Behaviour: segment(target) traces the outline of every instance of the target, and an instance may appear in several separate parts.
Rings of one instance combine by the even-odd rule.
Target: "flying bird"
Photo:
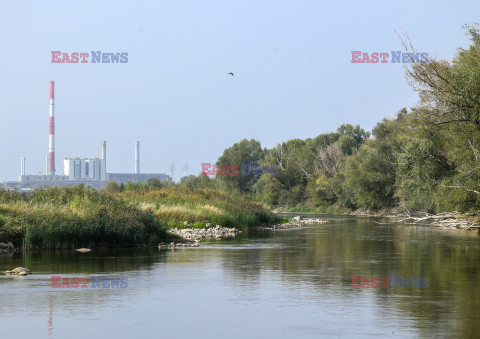
[[[233,76],[235,75],[231,72],[229,73],[227,74]]]

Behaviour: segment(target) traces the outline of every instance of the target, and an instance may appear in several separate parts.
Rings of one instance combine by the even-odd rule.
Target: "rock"
[[[292,221],[295,222],[299,222],[303,219],[302,218],[301,216],[296,216],[292,218]]]
[[[29,269],[21,267],[18,267],[14,269],[10,271],[9,270],[10,274],[25,275],[29,274],[32,272]]]
[[[306,218],[308,219],[303,219],[299,222],[302,224],[323,224],[328,222],[328,221],[316,218]]]
[[[86,253],[91,251],[91,249],[87,248],[79,248],[81,249],[76,249],[77,253],[78,252]]]
[[[184,225],[186,226],[190,226],[189,225],[188,221],[184,221]]]
[[[7,244],[6,243],[7,249],[12,250],[14,250],[14,245],[10,242],[9,242]]]
[[[231,228],[223,227],[220,225],[216,225],[214,228],[211,223],[207,223],[205,228],[200,229],[194,228],[185,228],[181,229],[175,228],[169,230],[169,232],[182,237],[189,240],[195,240],[197,241],[203,238],[212,238],[231,237],[236,236],[237,232],[240,233],[236,228]],[[178,248],[183,245],[177,244]]]
[[[7,244],[6,244],[2,242],[0,242],[0,249],[4,249],[7,248]]]

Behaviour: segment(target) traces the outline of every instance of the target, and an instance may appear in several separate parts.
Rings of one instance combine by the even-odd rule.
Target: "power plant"
[[[135,183],[146,182],[151,178],[156,178],[161,181],[172,181],[171,177],[162,173],[140,174],[140,142],[136,140],[135,147],[135,169],[134,173],[106,173],[106,141],[102,141],[102,151],[101,158],[65,158],[63,162],[63,175],[56,175],[55,158],[55,133],[54,110],[54,81],[50,81],[49,112],[49,136],[48,155],[46,159],[46,166],[45,175],[26,175],[25,157],[21,157],[21,168],[19,182],[7,182],[6,187],[20,187],[69,186],[84,184],[92,186],[96,188],[104,188],[109,181],[117,182],[118,184],[130,182]]]

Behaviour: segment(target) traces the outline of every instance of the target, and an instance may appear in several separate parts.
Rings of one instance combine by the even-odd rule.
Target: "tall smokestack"
[[[24,176],[25,174],[25,157],[21,157],[21,176]]]
[[[50,115],[49,124],[49,169],[47,174],[54,176],[55,174],[55,153],[54,126],[55,128],[54,119],[54,81],[50,81],[50,89],[49,112],[49,117]]]
[[[106,141],[103,141],[102,146],[102,159],[105,160],[106,158]]]
[[[139,150],[139,141],[136,142],[135,155],[135,173],[138,174],[140,173],[140,167]]]

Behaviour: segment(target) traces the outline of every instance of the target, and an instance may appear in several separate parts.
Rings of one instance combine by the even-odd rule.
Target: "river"
[[[29,337],[74,338],[97,337],[135,338],[150,335],[175,338],[249,338],[358,337],[381,336],[404,337],[472,337],[480,334],[480,238],[476,231],[440,230],[423,226],[389,225],[377,224],[373,218],[328,216],[329,223],[263,233],[243,234],[235,238],[202,242],[201,247],[160,251],[156,248],[112,249],[80,253],[69,251],[22,253],[0,256],[0,270],[5,271],[20,266],[29,268],[34,274],[25,277],[0,275],[0,332],[2,337]],[[90,278],[86,288],[52,288],[52,275],[64,278]],[[352,276],[366,278],[373,287],[372,278],[389,278],[387,287],[352,288]],[[92,287],[92,279],[111,278],[123,283],[123,288]]]

